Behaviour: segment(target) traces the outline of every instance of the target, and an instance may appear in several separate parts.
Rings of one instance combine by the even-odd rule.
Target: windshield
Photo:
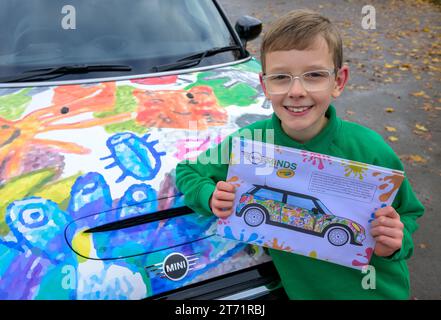
[[[237,45],[215,5],[212,1],[200,0],[72,0],[67,3],[50,0],[1,0],[0,5],[0,73],[2,77],[16,75],[37,68],[51,68],[64,65],[118,64],[131,66],[131,71],[100,74],[95,73],[66,75],[64,79],[76,79],[88,77],[119,76],[150,73],[153,66],[174,62],[180,58],[209,49]],[[220,53],[203,61],[200,66],[233,61],[240,58],[240,51]]]
[[[317,198],[316,201],[321,208],[324,212],[325,214],[332,215],[331,211],[319,200]]]

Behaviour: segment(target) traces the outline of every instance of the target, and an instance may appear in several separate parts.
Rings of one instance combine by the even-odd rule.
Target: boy
[[[268,141],[265,132],[274,131],[274,144],[301,149],[399,170],[403,169],[401,162],[393,151],[378,134],[367,128],[339,119],[331,102],[332,98],[337,98],[342,93],[349,76],[349,67],[343,64],[342,41],[336,29],[327,18],[308,10],[297,10],[284,15],[265,34],[261,48],[262,69],[261,82],[266,96],[272,103],[274,111],[271,119],[259,121],[245,128],[252,132],[256,129],[263,129],[262,141]],[[410,293],[409,276],[406,261],[413,253],[412,233],[417,229],[416,219],[423,214],[424,208],[414,194],[406,177],[392,205],[378,210],[372,223],[371,233],[377,242],[370,263],[375,269],[374,289],[364,289],[362,283],[366,273],[332,263],[278,250],[268,249],[279,274],[285,290],[291,299],[408,299]],[[185,203],[197,212],[215,215],[220,218],[225,218],[232,214],[235,192],[233,184],[225,182],[228,169],[228,159],[220,159],[219,163],[206,165],[200,164],[180,163],[176,169],[177,186],[185,195]],[[218,154],[229,155],[230,136],[217,147]],[[204,156],[208,157],[213,150],[208,150]]]

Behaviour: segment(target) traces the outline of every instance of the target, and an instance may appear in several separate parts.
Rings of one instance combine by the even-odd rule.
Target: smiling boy
[[[230,136],[214,149],[207,150],[202,156],[209,157],[214,151],[221,155],[228,155],[232,137],[246,130],[251,133],[263,130],[262,141],[399,170],[404,170],[400,160],[379,134],[360,125],[341,120],[330,102],[342,94],[349,77],[349,67],[343,64],[342,42],[336,27],[326,18],[317,13],[306,10],[295,10],[277,20],[265,34],[261,49],[262,68],[261,81],[266,97],[271,101],[274,112],[271,119],[255,122]],[[407,178],[405,178],[392,205],[376,211],[370,232],[377,242],[370,263],[375,269],[375,289],[365,289],[362,285],[364,274],[360,271],[324,261],[273,249],[269,250],[286,292],[291,299],[408,299],[410,294],[409,274],[406,261],[413,253],[412,233],[417,229],[416,219],[423,214],[424,208],[413,193]],[[177,187],[184,193],[186,204],[197,212],[215,215],[220,218],[225,218],[232,214],[235,195],[234,185],[225,182],[228,169],[228,159],[219,159],[218,163],[209,164],[182,162],[176,168]]]

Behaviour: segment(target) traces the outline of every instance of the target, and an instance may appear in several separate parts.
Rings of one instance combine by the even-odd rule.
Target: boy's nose
[[[305,96],[307,93],[302,83],[299,78],[295,78],[292,83],[289,92],[288,90],[288,95],[291,96],[296,97],[301,96]]]

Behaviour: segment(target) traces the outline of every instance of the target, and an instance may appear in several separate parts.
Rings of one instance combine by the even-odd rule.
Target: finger
[[[217,189],[221,191],[232,192],[236,191],[235,190],[235,186],[230,183],[223,181],[219,181],[216,186]]]
[[[216,209],[212,211],[214,212],[213,213],[218,217],[224,219],[228,217],[232,214],[233,210],[232,209],[226,210],[220,210]]]
[[[396,239],[401,239],[403,238],[403,234],[402,230],[399,229],[386,227],[382,226],[378,226],[371,229],[371,234],[375,239],[375,237],[384,236],[390,237]]]
[[[230,192],[222,191],[217,191],[215,194],[215,198],[221,200],[234,201],[235,197],[235,194]]]
[[[375,217],[378,218],[382,216],[388,217],[394,219],[399,219],[400,217],[399,215],[394,208],[390,206],[386,206],[377,210],[375,214]]]
[[[401,248],[402,244],[402,241],[400,240],[395,239],[382,235],[374,238],[376,239],[377,243],[380,243],[385,246],[394,250],[395,251]]]
[[[404,224],[399,220],[384,216],[381,216],[377,218],[371,223],[372,227],[381,226],[383,226],[395,228],[402,229],[404,228]]]
[[[231,209],[233,207],[234,203],[231,201],[226,201],[215,199],[214,199],[212,203],[213,207],[220,210],[223,209]]]

